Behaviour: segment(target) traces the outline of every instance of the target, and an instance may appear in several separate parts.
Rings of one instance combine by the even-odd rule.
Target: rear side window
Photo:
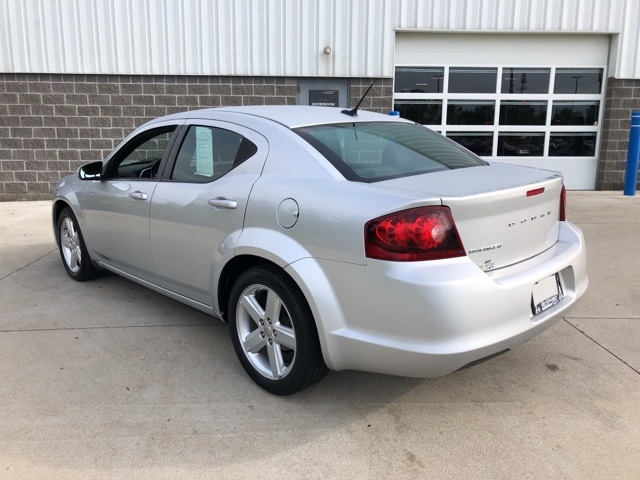
[[[370,122],[366,123],[351,123],[310,126],[294,130],[327,158],[349,181],[373,182],[444,170],[486,165],[486,163],[439,134],[421,126],[406,123],[388,122]]]
[[[238,133],[223,129],[204,126],[191,126],[180,148],[171,177],[172,180],[183,182],[206,183],[213,181],[221,177],[256,153],[257,146]]]

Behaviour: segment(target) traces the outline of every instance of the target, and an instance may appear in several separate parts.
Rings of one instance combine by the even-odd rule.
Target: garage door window
[[[544,149],[544,132],[528,132],[524,133],[512,132],[508,133],[500,133],[498,139],[498,156],[542,156]]]
[[[597,125],[600,101],[554,101],[552,108],[553,113],[551,121],[553,125]]]
[[[440,124],[442,121],[442,100],[397,100],[395,103],[395,110],[399,111],[402,118],[409,118],[421,124],[426,125]]]
[[[533,69],[511,68],[503,68],[502,72],[501,93],[506,94],[544,94],[549,93],[550,69]]]
[[[494,121],[495,103],[491,101],[449,101],[447,108],[447,123],[451,125],[493,125]]]
[[[449,74],[449,92],[454,93],[495,93],[496,89],[496,81],[497,69],[493,68],[463,68],[451,67]]]
[[[547,102],[543,101],[507,101],[500,102],[500,112],[499,125],[545,125],[547,112]]]
[[[438,67],[398,67],[396,70],[395,86],[394,91],[400,93],[442,93],[444,73],[444,68]]]
[[[595,158],[602,112],[604,68],[519,67],[506,65],[493,67],[437,66],[398,66],[396,70],[394,105],[400,116],[428,126],[451,138],[480,156],[500,158],[509,157],[588,157]]]
[[[602,91],[603,69],[557,69],[555,77],[554,93],[559,94],[598,94]]]
[[[482,156],[489,156],[492,154],[493,144],[493,134],[485,132],[449,132],[447,136],[477,155]]]
[[[595,153],[596,133],[575,133],[571,134],[561,133],[552,133],[551,135],[549,152],[550,156],[593,156]]]

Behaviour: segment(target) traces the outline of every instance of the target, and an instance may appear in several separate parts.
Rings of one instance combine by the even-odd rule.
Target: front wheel
[[[261,387],[272,394],[281,395],[289,395],[305,389],[322,379],[328,370],[323,360],[313,316],[303,295],[295,283],[283,272],[276,268],[264,267],[256,267],[242,274],[232,288],[229,307],[229,322],[231,339],[238,358],[248,375]]]
[[[99,276],[102,272],[94,267],[87,250],[75,216],[70,208],[66,207],[61,211],[57,224],[58,244],[62,260],[66,270],[70,277],[78,281],[90,280]]]

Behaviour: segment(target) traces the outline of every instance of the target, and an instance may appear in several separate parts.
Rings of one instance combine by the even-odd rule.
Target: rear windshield
[[[452,141],[439,134],[419,125],[394,122],[365,122],[310,126],[298,128],[294,130],[322,154],[349,180],[365,182],[373,182],[444,170],[486,165],[488,164],[460,147]]]

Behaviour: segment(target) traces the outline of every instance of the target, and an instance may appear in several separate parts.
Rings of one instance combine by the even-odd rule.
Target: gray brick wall
[[[228,105],[297,104],[297,78],[271,77],[146,76],[0,74],[0,200],[48,199],[57,181],[84,163],[103,158],[134,128],[155,117],[186,110]],[[608,82],[596,188],[603,190],[618,190],[623,189],[631,111],[640,108],[640,80],[619,80],[610,78]],[[392,109],[392,79],[350,79],[350,100],[353,107],[373,81],[374,86],[362,105],[364,109],[385,113]]]
[[[362,97],[371,84],[373,83],[373,87],[363,102],[360,108],[371,111],[381,113],[387,113],[393,109],[393,79],[356,79],[350,81],[350,106],[354,107]]]
[[[597,183],[597,188],[601,190],[622,190],[624,186],[624,178],[626,166],[631,115],[632,110],[640,110],[640,80],[624,80],[609,78],[607,84],[607,90],[602,133],[600,159],[598,166]],[[637,185],[640,190],[640,180]]]
[[[118,143],[136,127],[155,117],[187,110],[221,106],[250,105],[292,105],[297,103],[297,78],[267,77],[55,75],[41,74],[0,74],[0,200],[48,199],[57,181],[84,163],[104,158]],[[392,79],[351,79],[350,84],[351,104],[355,105],[372,81],[375,85],[361,108],[386,113],[392,108]]]

